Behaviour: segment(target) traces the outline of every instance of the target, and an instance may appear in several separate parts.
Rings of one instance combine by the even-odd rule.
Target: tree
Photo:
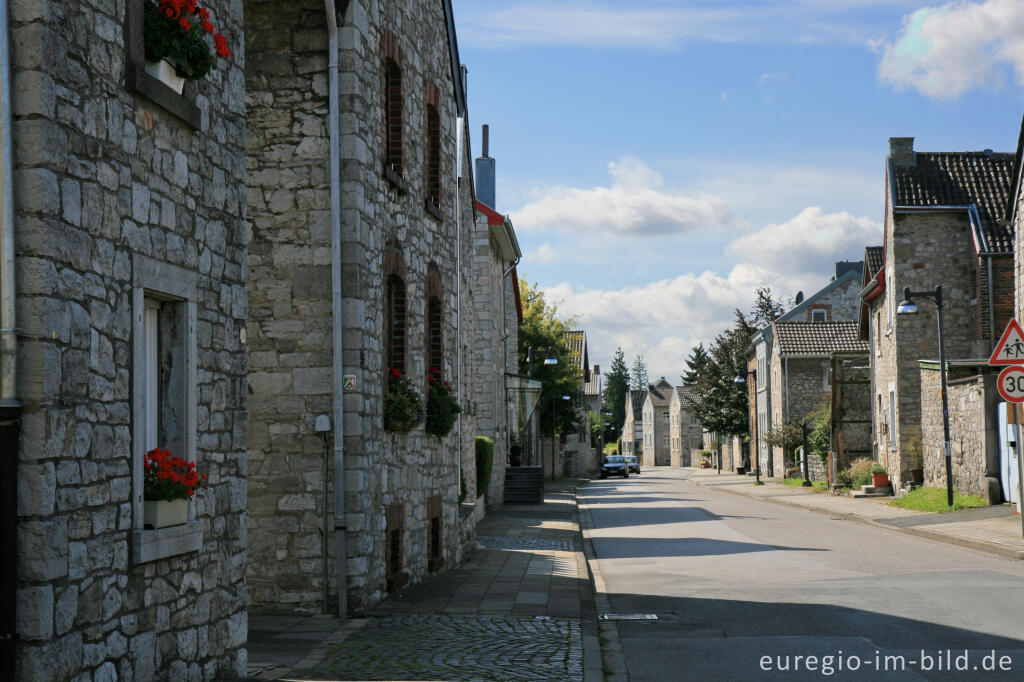
[[[782,300],[773,296],[770,286],[758,287],[755,291],[755,301],[754,306],[750,314],[751,322],[755,329],[761,329],[769,325],[786,311]]]
[[[649,384],[649,378],[645,359],[643,353],[638,353],[635,358],[631,372],[631,380],[630,387],[634,390],[646,390]]]
[[[578,321],[577,317],[562,317],[558,312],[557,305],[546,301],[543,293],[537,284],[530,285],[527,280],[521,279],[519,284],[523,309],[523,324],[519,327],[518,344],[518,359],[519,373],[524,376],[530,376],[542,382],[542,390],[537,405],[536,412],[541,434],[552,435],[552,413],[557,414],[557,427],[562,433],[576,429],[577,416],[584,403],[582,384],[582,373],[578,358],[574,357],[567,344],[567,334]],[[543,361],[550,356],[556,360],[557,364],[548,364]],[[527,357],[533,348],[532,369]],[[567,401],[562,398],[566,395],[570,396]]]
[[[698,345],[692,348],[690,354],[686,360],[686,364],[687,368],[681,376],[683,386],[695,386],[710,360],[709,356],[702,343],[698,343]]]
[[[747,384],[735,382],[735,378],[746,373],[745,351],[755,330],[743,313],[737,309],[733,326],[719,334],[710,350],[708,361],[697,374],[695,385],[696,399],[688,400],[688,406],[704,428],[721,435],[746,436],[749,431]]]
[[[613,432],[622,427],[625,419],[626,402],[629,398],[630,383],[630,375],[624,359],[624,354],[620,346],[617,350],[610,366],[610,370],[605,376],[605,393],[604,398],[607,411],[611,412],[609,419],[610,425],[606,430],[606,440],[613,440]],[[610,426],[615,427],[614,431]]]

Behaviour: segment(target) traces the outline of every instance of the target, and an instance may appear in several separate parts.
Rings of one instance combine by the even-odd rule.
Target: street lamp
[[[755,485],[762,485],[759,468],[759,434],[760,420],[755,418],[755,450],[754,454],[755,466]],[[752,376],[756,383],[756,369],[737,375],[733,381],[741,384],[746,382],[746,376]],[[756,392],[755,394],[755,413],[756,411]]]
[[[909,287],[904,287],[903,294],[903,300],[898,304],[897,315],[917,314],[919,306],[912,300],[913,296],[933,299],[936,305],[939,349],[940,379],[944,435],[947,500],[948,506],[953,507],[953,492],[951,466],[950,431],[949,426],[946,365],[943,330],[942,286],[937,284],[933,292],[924,291],[914,292],[910,291]]]

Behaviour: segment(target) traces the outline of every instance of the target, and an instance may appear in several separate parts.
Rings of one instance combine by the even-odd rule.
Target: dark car
[[[640,467],[636,456],[630,455],[624,455],[627,465],[628,472],[637,474],[638,476],[640,473]]]
[[[626,478],[630,477],[627,463],[625,457],[621,455],[612,455],[605,458],[601,467],[600,478],[606,478],[611,475],[620,475]]]

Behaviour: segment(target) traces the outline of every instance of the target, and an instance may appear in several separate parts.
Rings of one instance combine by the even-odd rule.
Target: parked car
[[[600,476],[603,479],[611,475],[621,475],[625,478],[629,478],[629,471],[625,456],[621,455],[613,455],[605,457],[601,467]]]
[[[628,472],[637,474],[638,476],[640,473],[640,467],[638,462],[637,457],[630,455],[626,455],[625,458],[627,465]]]

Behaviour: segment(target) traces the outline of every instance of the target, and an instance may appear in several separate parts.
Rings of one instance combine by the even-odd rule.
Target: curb
[[[599,612],[610,612],[606,587],[592,543],[591,536],[594,527],[589,505],[581,504],[577,488],[575,493],[583,550],[587,564],[594,596],[594,610],[593,619],[597,627],[593,645],[597,646],[598,658],[592,662],[591,667],[586,667],[587,655],[586,646],[584,651],[585,665],[584,682],[590,682],[608,679],[619,680],[628,680],[629,678],[617,629],[612,621],[601,622],[598,618]],[[597,663],[596,670],[592,664]]]
[[[708,486],[701,482],[692,478],[686,479],[699,486],[735,495],[827,515],[847,521],[852,521],[895,532],[908,534],[957,546],[984,552],[1013,560],[1024,560],[1024,551],[1009,549],[983,541],[957,537],[913,527],[902,528],[878,522],[872,519],[848,512],[833,511],[805,505],[792,501],[755,495],[725,486]]]

